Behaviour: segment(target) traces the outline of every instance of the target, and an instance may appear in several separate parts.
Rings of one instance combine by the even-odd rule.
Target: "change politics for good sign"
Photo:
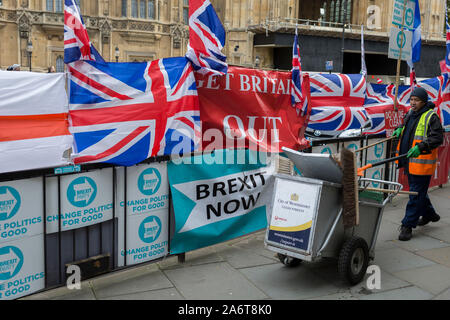
[[[118,264],[119,266],[136,264],[156,259],[167,255],[168,251],[169,191],[167,175],[167,163],[153,163],[151,164],[143,164],[127,168],[126,180],[127,190],[126,223],[125,225],[124,209],[125,203],[123,185],[120,181],[124,181],[125,177],[124,172],[125,168],[118,168],[118,198],[117,209],[119,221],[119,233]],[[122,239],[126,238],[126,244]]]
[[[113,197],[113,186],[112,169],[108,168],[84,173],[64,176],[61,177],[60,190],[58,190],[57,178],[49,178],[46,186],[48,198],[47,203],[47,233],[51,233],[61,231],[65,231],[80,228],[99,223],[112,219]],[[58,221],[58,191],[61,198],[61,222]]]
[[[42,178],[34,178],[0,183],[0,300],[13,299],[27,295],[42,289],[45,287],[44,259],[43,218],[43,203]]]

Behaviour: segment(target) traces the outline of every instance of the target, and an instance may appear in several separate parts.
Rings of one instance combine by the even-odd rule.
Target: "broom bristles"
[[[341,162],[343,170],[343,178],[342,182],[343,190],[343,222],[345,228],[352,227],[359,224],[359,213],[358,184],[357,171],[356,158],[355,153],[351,151],[346,148],[342,148],[340,153],[341,157]]]

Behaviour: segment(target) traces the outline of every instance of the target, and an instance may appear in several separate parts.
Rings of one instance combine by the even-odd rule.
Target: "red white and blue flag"
[[[318,130],[324,133],[331,133],[344,130],[361,128],[369,120],[363,107],[365,98],[366,84],[365,77],[360,74],[316,74],[310,76],[311,98],[313,106],[311,112],[310,121],[308,127],[311,129]]]
[[[385,122],[385,110],[393,110],[395,95],[395,86],[392,84],[388,85],[367,83],[366,99],[364,105],[365,110],[371,122],[371,127],[365,131],[365,134],[382,134],[386,133]],[[409,100],[411,91],[411,87],[402,85],[399,86],[398,107],[407,110],[409,107]]]
[[[309,102],[308,99],[308,95],[302,93],[302,88],[303,78],[301,66],[301,62],[300,51],[298,41],[298,32],[296,28],[296,30],[293,47],[292,72],[291,70],[292,75],[291,98],[291,104],[296,107],[300,109],[302,116],[306,114],[308,110],[308,106]]]
[[[441,122],[443,126],[450,126],[450,84],[448,80],[448,74],[444,74],[444,75],[422,81],[416,85],[423,88],[428,92],[429,100],[435,104],[435,112],[440,116]]]
[[[70,99],[69,110],[70,130],[75,139],[74,162],[78,164],[85,163],[102,162],[128,166],[136,164],[152,156],[189,153],[197,150],[200,144],[201,129],[198,96],[192,66],[185,57],[161,59],[146,63],[103,63],[79,61],[70,65]]]
[[[450,25],[448,21],[448,14],[447,2],[445,2],[446,20],[446,55],[445,59],[446,73],[449,74],[450,72]]]
[[[91,43],[88,34],[87,30],[80,13],[80,9],[75,0],[65,0],[64,5],[64,62],[67,64],[77,61],[82,60],[104,62],[103,58],[100,55]]]
[[[186,56],[192,63],[195,70],[202,74],[206,74],[211,73],[221,75],[227,73],[228,66],[226,62],[226,57],[221,51],[225,44],[226,34],[222,24],[209,0],[189,0],[189,42]]]

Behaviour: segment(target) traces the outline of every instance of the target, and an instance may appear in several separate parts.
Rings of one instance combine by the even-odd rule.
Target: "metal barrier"
[[[57,174],[54,168],[50,169],[0,174],[0,194],[12,194],[12,188],[4,187],[13,183],[32,184],[35,189],[29,192],[34,193],[34,203],[28,204],[38,210],[38,203],[42,203],[41,212],[35,214],[42,217],[43,223],[42,238],[36,238],[35,245],[39,241],[43,241],[43,274],[44,282],[37,290],[30,287],[28,292],[9,297],[15,298],[64,285],[68,277],[65,270],[72,264],[82,266],[84,274],[82,280],[102,273],[125,268],[131,265],[159,261],[164,257],[170,255],[170,236],[173,232],[175,219],[169,187],[168,186],[167,223],[163,232],[167,232],[167,247],[162,255],[144,261],[136,260],[128,252],[135,240],[128,232],[130,226],[137,226],[133,212],[138,206],[132,207],[129,202],[133,203],[136,186],[136,168],[142,165],[154,166],[158,163],[164,166],[170,157],[150,158],[135,167],[119,167],[106,164],[84,165],[69,173]],[[69,182],[74,175],[83,176],[76,186],[71,182],[73,190],[77,190],[76,199],[87,204],[93,196],[93,188],[88,176],[97,174],[101,176],[106,188],[98,191],[100,197],[107,199],[96,210],[101,207],[106,218],[97,223],[81,224],[77,227],[66,225],[63,215],[77,215],[78,211],[64,212],[70,188]],[[357,149],[372,143],[374,139],[382,139],[382,135],[333,139],[312,139],[312,147],[304,152],[338,153],[341,148]],[[390,142],[365,150],[358,155],[358,166],[387,157],[391,156],[393,143]],[[370,178],[397,181],[393,164],[386,164],[384,167],[366,171],[366,177]],[[18,237],[11,240],[0,238],[0,255],[11,256],[10,252],[15,252],[12,245]],[[20,263],[20,249],[16,254],[16,266],[8,272],[10,277],[17,272]],[[12,216],[11,206],[2,218],[0,209],[0,224]],[[150,221],[144,227],[148,227],[144,232],[155,230],[155,222]],[[1,273],[0,267],[0,279],[4,281],[9,275]],[[9,203],[16,206],[19,200],[16,198],[16,204],[12,197]],[[179,257],[179,262],[183,262],[185,258],[183,253]],[[0,287],[0,299],[9,298],[3,295]],[[131,174],[135,182],[129,184]],[[147,178],[151,179],[153,172],[147,174]],[[147,187],[154,189],[150,181]],[[160,180],[168,179],[160,176]]]

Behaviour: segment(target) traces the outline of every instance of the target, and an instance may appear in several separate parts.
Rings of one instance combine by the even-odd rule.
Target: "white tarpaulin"
[[[68,130],[67,116],[68,112],[68,103],[65,88],[65,77],[62,73],[45,74],[26,72],[12,72],[0,71],[0,173],[68,165],[68,154],[67,150],[71,148],[73,139]]]

